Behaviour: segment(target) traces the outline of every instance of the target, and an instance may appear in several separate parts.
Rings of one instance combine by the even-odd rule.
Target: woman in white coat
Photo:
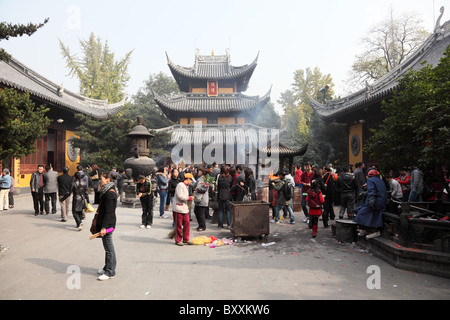
[[[175,191],[173,203],[173,215],[175,226],[175,244],[181,246],[185,243],[190,244],[189,237],[190,233],[190,229],[189,210],[188,202],[192,200],[192,196],[189,196],[188,186],[192,183],[193,175],[190,173],[186,173],[184,176],[184,181],[177,184]]]

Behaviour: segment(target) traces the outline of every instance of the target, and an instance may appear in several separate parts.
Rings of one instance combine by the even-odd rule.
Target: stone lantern
[[[130,140],[130,157],[124,161],[124,167],[127,177],[127,178],[124,182],[123,190],[126,195],[122,201],[123,206],[128,206],[135,207],[139,202],[136,196],[136,187],[135,180],[137,180],[140,175],[144,175],[149,181],[151,175],[154,174],[155,165],[155,161],[149,157],[150,153],[149,144],[150,138],[154,137],[143,124],[143,119],[140,115],[137,119],[137,125],[126,135]]]

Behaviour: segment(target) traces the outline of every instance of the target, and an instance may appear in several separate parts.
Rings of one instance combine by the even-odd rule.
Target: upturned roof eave
[[[180,88],[181,91],[188,91],[189,82],[193,80],[242,80],[242,84],[239,91],[246,91],[250,79],[257,65],[257,62],[259,57],[259,53],[252,63],[250,64],[237,67],[228,64],[227,72],[220,74],[199,74],[196,70],[196,66],[188,67],[184,67],[176,64],[171,60],[166,51],[167,62],[170,70]]]
[[[325,102],[325,104],[319,102],[312,97],[308,95],[309,100],[313,109],[320,119],[329,122],[333,121],[345,115],[359,110],[367,105],[390,98],[395,90],[399,89],[399,80],[409,71],[415,69],[420,68],[424,61],[430,64],[429,57],[435,65],[439,61],[434,54],[433,49],[437,47],[441,50],[441,46],[446,47],[450,41],[450,21],[447,21],[443,26],[436,28],[435,32],[428,37],[420,47],[403,62],[384,76],[365,88],[347,96],[342,98]],[[441,40],[445,45],[441,45]]]
[[[19,91],[28,93],[33,97],[63,108],[74,113],[81,113],[92,117],[98,120],[103,120],[107,119],[112,115],[116,114],[122,110],[125,104],[125,98],[120,102],[109,104],[107,100],[100,100],[88,98],[70,91],[46,78],[12,57],[8,62],[0,61],[0,82],[3,86],[13,88]]]
[[[217,97],[208,97],[202,94],[196,94],[188,93],[181,94],[171,99],[160,96],[153,92],[155,101],[164,113],[173,121],[177,121],[177,116],[180,114],[197,113],[238,113],[256,111],[265,106],[270,101],[271,87],[268,92],[263,97],[255,96],[252,97],[241,94],[222,94]],[[244,100],[246,106],[237,107],[230,107],[230,105],[221,106],[221,110],[213,104],[226,100],[233,101],[244,104]],[[199,100],[206,106],[201,110],[197,110],[193,109],[192,105],[199,104]],[[191,108],[187,108],[185,107],[191,103]]]

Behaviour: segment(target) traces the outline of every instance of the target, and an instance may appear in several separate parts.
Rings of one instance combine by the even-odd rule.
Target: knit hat
[[[193,177],[192,173],[185,173],[184,176],[185,179],[193,179]]]
[[[379,172],[377,170],[373,169],[368,172],[368,177],[377,176],[379,176]]]

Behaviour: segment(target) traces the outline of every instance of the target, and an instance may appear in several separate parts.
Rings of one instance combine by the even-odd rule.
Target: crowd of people
[[[328,221],[335,219],[334,206],[339,206],[339,219],[350,219],[356,222],[362,230],[359,234],[370,238],[380,235],[380,229],[382,225],[382,214],[388,205],[390,212],[395,213],[399,202],[411,202],[434,201],[437,196],[441,196],[443,201],[447,201],[450,187],[450,181],[447,171],[444,170],[442,178],[435,175],[432,169],[422,171],[419,167],[403,168],[397,173],[392,169],[386,174],[381,174],[377,166],[366,167],[362,161],[354,165],[346,165],[336,169],[330,164],[324,167],[306,163],[303,168],[297,165],[294,180],[296,186],[302,189],[302,209],[305,216],[304,220],[313,231],[313,238],[317,232],[317,215],[322,215],[324,229],[328,227]],[[312,213],[312,208],[316,208]]]
[[[116,225],[116,212],[117,202],[124,177],[116,168],[112,168],[111,171],[103,171],[96,165],[85,168],[79,165],[75,174],[69,175],[69,167],[64,167],[61,175],[57,172],[49,165],[45,167],[45,173],[43,165],[38,165],[37,171],[32,174],[30,181],[30,187],[33,200],[33,207],[35,216],[46,214],[57,214],[57,199],[58,197],[61,209],[61,222],[67,222],[70,209],[74,218],[77,231],[82,231],[85,215],[85,210],[90,206],[89,188],[92,187],[94,191],[94,203],[98,205],[90,230],[93,234],[97,233],[101,236],[103,245],[105,252],[105,264],[103,268],[98,271],[99,275],[98,280],[106,280],[115,277],[116,258],[112,235]]]
[[[217,201],[218,209],[218,228],[230,229],[231,224],[230,201],[241,201],[245,199],[256,199],[256,183],[253,172],[251,168],[245,168],[241,165],[232,166],[228,165],[219,166],[215,163],[207,166],[175,165],[168,167],[162,167],[157,170],[156,177],[156,188],[160,203],[159,208],[159,216],[166,219],[165,212],[171,204],[174,217],[174,225],[176,229],[176,245],[184,245],[180,240],[182,232],[181,225],[177,225],[177,222],[184,221],[183,226],[188,222],[192,221],[192,216],[194,213],[198,224],[197,231],[204,231],[206,228],[206,220],[211,219],[210,210],[210,200]],[[181,219],[179,214],[186,215]],[[143,208],[143,216],[147,214]],[[142,176],[142,182],[146,178]],[[184,243],[190,243],[189,241],[185,241]],[[155,197],[150,194],[149,197]],[[144,227],[144,223],[140,227]],[[189,199],[186,199],[186,194]]]
[[[76,224],[77,229],[82,230],[82,221],[84,217],[83,211],[87,205],[91,203],[89,196],[89,187],[94,191],[93,204],[99,204],[100,194],[101,189],[100,184],[102,174],[106,173],[96,165],[91,166],[84,168],[80,165],[77,166],[77,171],[71,177],[68,167],[64,167],[61,174],[53,170],[52,165],[47,165],[44,170],[44,165],[38,165],[37,171],[32,174],[30,181],[30,187],[33,200],[34,216],[53,213],[57,213],[57,199],[59,199],[61,210],[61,222],[67,222],[68,213],[72,210]],[[114,180],[114,184],[120,195],[123,182],[126,177],[124,172],[120,173],[114,166],[109,172],[110,172]]]
[[[306,162],[303,166],[297,165],[292,173],[286,168],[269,177],[269,201],[272,211],[272,222],[277,223],[286,218],[291,224],[295,224],[294,209],[293,205],[295,201],[300,202],[304,217],[303,221],[314,231],[317,225],[317,214],[320,210],[324,228],[329,227],[328,220],[335,220],[334,205],[339,207],[337,215],[341,218],[353,219],[359,207],[363,204],[368,192],[367,185],[369,169],[361,161],[353,166],[349,165],[335,168],[331,164],[321,167]],[[218,228],[230,228],[230,201],[256,200],[256,182],[252,169],[239,165],[219,165],[215,163],[207,166],[176,165],[160,167],[156,172],[155,181],[141,175],[137,182],[137,195],[140,199],[142,210],[141,228],[151,228],[153,221],[153,204],[155,197],[159,197],[159,215],[162,219],[168,217],[165,213],[174,202],[177,185],[184,180],[186,172],[192,174],[192,183],[188,186],[189,196],[193,197],[188,210],[190,222],[194,213],[198,223],[197,231],[206,230],[206,220],[210,219],[209,208],[210,199],[218,202]],[[57,198],[61,206],[61,221],[65,223],[71,209],[78,229],[82,230],[84,215],[83,210],[90,201],[88,187],[94,190],[93,204],[99,204],[100,182],[103,170],[94,164],[85,168],[78,166],[76,173],[70,177],[68,167],[64,168],[61,175],[50,166],[39,165],[36,172],[31,175],[30,185],[35,215],[57,213]],[[444,201],[448,200],[448,188],[450,180],[445,170],[444,177],[439,178],[430,170],[421,170],[417,167],[401,168],[397,174],[392,170],[385,175],[379,175],[392,199],[407,202],[434,201],[437,191],[442,191]],[[7,169],[3,169],[0,179],[0,211],[14,208],[14,180]],[[122,191],[123,181],[127,178],[124,171],[114,167],[109,171],[120,198]],[[294,191],[294,187],[301,188],[301,200],[293,197],[300,197]],[[308,195],[309,189],[313,189],[318,198]]]
[[[361,235],[378,236],[382,223],[382,214],[386,209],[386,205],[394,203],[389,199],[412,202],[433,201],[439,189],[445,195],[448,190],[450,180],[447,175],[441,181],[430,171],[423,172],[417,167],[409,169],[402,168],[397,176],[392,170],[387,175],[381,174],[376,166],[366,168],[365,163],[361,163],[334,168],[332,164],[322,167],[308,163],[297,165],[292,175],[286,167],[269,177],[269,201],[272,213],[272,223],[278,223],[285,219],[291,224],[295,224],[294,201],[300,202],[304,216],[304,221],[312,231],[313,238],[317,234],[320,217],[324,228],[329,228],[329,220],[340,219],[352,219],[360,225]],[[191,215],[194,211],[198,224],[197,232],[206,229],[205,219],[210,219],[209,202],[212,198],[218,202],[218,228],[230,228],[230,201],[256,200],[256,182],[252,170],[241,165],[234,166],[213,164],[205,167],[177,166],[161,168],[158,173],[158,188],[160,195],[160,216],[164,216],[164,204],[168,205],[173,202],[174,196],[178,183],[184,180],[184,173],[192,174],[192,181],[188,187],[188,195],[193,197],[189,201],[188,210],[190,221],[192,221]],[[300,188],[300,193],[295,193],[295,187]],[[214,180],[206,180],[209,175]],[[165,203],[166,191],[169,195]],[[335,205],[339,209],[335,215]],[[398,207],[394,204],[390,209]],[[224,227],[224,217],[227,223]]]
[[[197,231],[204,231],[206,227],[206,220],[211,219],[209,211],[210,199],[217,201],[218,205],[218,228],[229,229],[231,225],[230,208],[230,201],[241,201],[245,199],[256,199],[256,183],[252,169],[244,167],[240,165],[232,166],[214,164],[206,166],[163,166],[155,170],[155,175],[147,176],[140,175],[136,182],[136,194],[141,204],[142,211],[140,228],[151,229],[153,222],[153,213],[155,198],[159,198],[159,215],[161,219],[169,218],[165,213],[171,205],[173,213],[173,226],[177,228],[177,222],[182,221],[181,226],[185,226],[184,219],[174,210],[182,208],[182,214],[187,213],[188,221],[192,221],[193,214],[198,222]],[[121,201],[123,183],[127,178],[124,170],[113,168],[109,171],[104,171],[95,164],[84,168],[79,164],[76,173],[70,176],[68,167],[64,167],[61,175],[50,166],[38,165],[37,170],[31,175],[30,184],[35,216],[53,214],[58,213],[57,200],[59,200],[61,215],[61,222],[67,222],[71,210],[77,230],[82,231],[85,217],[85,210],[90,203],[101,205],[102,186],[101,181],[105,174],[109,175],[117,193],[118,201]],[[1,200],[4,200],[3,194],[14,195],[9,191],[13,188],[8,169],[4,169],[3,175],[0,179]],[[183,196],[177,195],[177,187],[183,181],[189,197],[187,208],[178,205]],[[5,208],[9,206],[6,201],[0,207]],[[89,190],[93,190],[94,196],[90,198]],[[177,241],[177,245],[183,245],[182,241]]]
[[[272,214],[272,223],[279,223],[283,219],[295,225],[294,202],[300,203],[304,216],[303,222],[312,230],[312,237],[316,237],[321,216],[324,229],[329,227],[329,220],[336,219],[335,206],[339,207],[337,214],[339,219],[351,219],[360,226],[360,235],[370,238],[379,236],[383,224],[382,214],[390,200],[410,202],[432,201],[441,193],[444,201],[448,201],[450,180],[446,171],[441,179],[435,175],[432,170],[421,171],[418,167],[402,168],[397,175],[392,171],[385,175],[380,173],[376,165],[368,168],[361,162],[354,166],[348,165],[335,169],[332,164],[322,167],[307,162],[303,166],[297,165],[292,174],[286,167],[268,177],[268,196]],[[153,222],[153,206],[155,197],[159,197],[159,216],[163,219],[167,218],[166,211],[171,207],[173,218],[173,235],[176,245],[192,244],[189,238],[193,212],[198,222],[197,231],[204,231],[206,227],[206,220],[211,219],[210,210],[210,200],[218,203],[218,228],[230,229],[231,225],[230,202],[256,200],[256,182],[252,169],[241,165],[219,165],[215,163],[207,166],[176,165],[159,167],[155,175],[147,176],[140,175],[136,182],[136,195],[140,200],[142,211],[140,228],[151,229]],[[71,209],[78,230],[82,230],[86,207],[90,204],[89,187],[94,191],[93,203],[98,205],[97,212],[91,226],[91,232],[101,234],[105,251],[105,267],[99,271],[99,280],[114,278],[116,261],[112,233],[105,231],[115,229],[117,201],[121,198],[123,182],[127,177],[124,170],[113,168],[109,171],[104,171],[96,165],[86,167],[78,166],[75,174],[71,176],[66,166],[60,175],[50,166],[39,165],[36,172],[31,175],[30,185],[35,216],[57,212],[57,198],[61,207],[61,222],[66,222]],[[0,211],[14,208],[14,180],[7,169],[3,169],[0,179]]]

